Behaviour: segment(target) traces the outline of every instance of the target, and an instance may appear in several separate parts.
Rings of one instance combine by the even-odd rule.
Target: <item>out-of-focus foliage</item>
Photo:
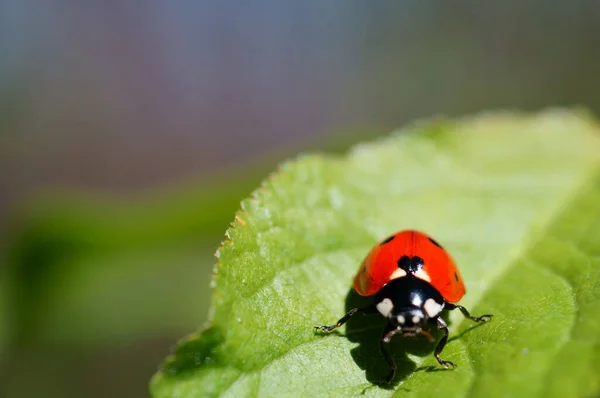
[[[210,327],[183,340],[150,385],[155,397],[329,395],[387,396],[409,392],[415,396],[590,396],[598,394],[600,316],[596,309],[600,304],[600,230],[594,226],[600,225],[600,129],[586,114],[556,110],[533,115],[494,113],[471,118],[417,124],[392,137],[355,147],[346,157],[306,156],[286,164],[246,201],[227,234],[229,238],[218,252]],[[427,372],[437,367],[429,345],[397,338],[393,346],[399,366],[395,386],[377,386],[388,369],[377,349],[381,323],[367,317],[347,323],[346,336],[314,334],[313,325],[332,323],[354,305],[352,292],[343,303],[357,265],[374,242],[404,227],[429,231],[453,254],[463,274],[469,292],[462,302],[475,313],[495,313],[494,321],[473,329],[459,314],[451,314],[453,337],[443,354],[460,366],[454,371]]]
[[[117,376],[89,368],[94,355],[106,363],[118,361],[129,376],[142,380],[156,369],[156,344],[166,352],[170,343],[163,339],[193,330],[206,319],[209,295],[208,283],[197,283],[209,279],[214,261],[213,252],[241,199],[258,181],[256,171],[247,170],[244,178],[227,178],[225,183],[203,185],[203,189],[177,189],[150,199],[125,201],[94,195],[85,196],[80,193],[54,194],[23,205],[9,224],[10,242],[0,258],[2,263],[0,323],[0,345],[3,370],[8,375],[3,387],[9,396],[38,396],[42,389],[47,396],[73,397],[89,388],[85,383],[70,385],[64,375],[76,371],[82,377],[95,372],[99,379],[119,380]],[[140,389],[124,380],[100,389],[109,395],[128,393],[122,386],[132,387],[138,397]],[[31,374],[39,374],[38,383],[26,383]],[[137,364],[138,369],[126,369]]]
[[[170,300],[191,304],[188,310],[198,313],[198,319],[203,319],[203,304],[198,302],[197,297],[207,297],[207,288],[192,289],[188,288],[165,292],[145,290],[145,286],[156,290],[157,284],[146,284],[147,278],[174,278],[173,283],[164,283],[165,288],[182,283],[190,283],[189,271],[198,276],[208,272],[213,262],[214,243],[206,243],[220,235],[215,232],[226,226],[228,217],[254,179],[204,191],[186,190],[147,202],[116,203],[91,197],[71,196],[54,197],[23,208],[24,219],[19,220],[22,228],[16,232],[9,253],[10,277],[14,302],[16,306],[11,324],[15,326],[13,337],[25,341],[42,337],[40,333],[66,340],[77,340],[94,338],[107,339],[113,338],[115,333],[132,333],[143,329],[176,326],[179,320],[189,317],[189,311],[173,312]],[[178,297],[177,293],[189,294],[202,293],[193,300],[188,297]],[[73,321],[80,323],[80,327],[73,329]],[[133,310],[137,316],[126,316]]]

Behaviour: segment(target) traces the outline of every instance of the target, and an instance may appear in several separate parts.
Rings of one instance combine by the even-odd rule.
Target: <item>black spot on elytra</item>
[[[402,256],[397,262],[399,268],[400,268],[408,272],[409,267],[410,269],[410,264],[411,262],[409,257],[407,256]]]
[[[408,273],[413,273],[413,274],[419,270],[423,267],[424,263],[423,259],[417,256],[410,258],[407,256],[402,256],[398,261],[398,267],[402,269]]]
[[[395,237],[395,235],[391,235],[393,236],[390,236],[380,243],[379,246],[385,245],[386,244],[393,240]]]
[[[417,256],[414,256],[411,260],[411,272],[416,272],[423,267],[424,263],[424,260],[421,258]]]
[[[438,247],[442,249],[444,248],[436,241],[430,237],[427,239],[429,239],[431,243],[432,243]]]
[[[457,273],[455,271],[454,273],[454,277],[457,282],[459,281],[459,278]]]

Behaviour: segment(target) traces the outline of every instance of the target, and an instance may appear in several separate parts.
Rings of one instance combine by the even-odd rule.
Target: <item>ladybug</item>
[[[356,314],[379,314],[388,319],[380,345],[382,353],[391,369],[385,380],[390,383],[395,375],[396,365],[389,351],[389,343],[395,334],[411,337],[421,333],[433,343],[434,339],[429,330],[434,327],[444,332],[434,351],[434,356],[440,365],[446,368],[455,368],[455,364],[439,357],[447,342],[449,334],[448,325],[441,316],[442,309],[450,310],[459,309],[466,318],[476,322],[484,322],[490,320],[493,315],[472,316],[466,308],[456,303],[463,297],[466,291],[460,272],[449,253],[435,240],[422,232],[411,230],[406,230],[394,234],[373,247],[362,263],[354,279],[354,289],[360,296],[370,296],[374,299],[368,307],[352,309],[334,325],[314,327],[318,331],[329,332],[341,326]]]

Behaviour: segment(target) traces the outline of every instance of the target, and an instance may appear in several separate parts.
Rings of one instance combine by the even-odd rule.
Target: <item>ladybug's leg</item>
[[[391,354],[390,349],[390,345],[391,337],[395,334],[401,331],[401,329],[388,323],[385,329],[384,327],[382,338],[380,342],[380,349],[386,361],[390,367],[390,373],[383,379],[389,384],[394,378],[397,366]]]
[[[460,305],[447,303],[446,305],[446,309],[451,310],[455,309],[459,309],[465,317],[473,321],[478,322],[484,322],[489,321],[492,317],[494,315],[488,314],[477,317],[474,317],[470,314],[466,308]]]
[[[329,332],[334,330],[346,323],[351,317],[357,314],[369,314],[376,313],[377,311],[376,307],[373,305],[367,307],[361,308],[353,308],[338,321],[335,325],[327,326],[315,326],[315,329],[324,332]]]
[[[446,322],[442,318],[438,316],[436,319],[438,329],[442,330],[444,334],[437,346],[434,352],[434,357],[437,359],[438,363],[446,368],[452,367],[453,368],[457,366],[452,362],[443,360],[440,356],[440,354],[444,348],[448,340],[449,332]]]

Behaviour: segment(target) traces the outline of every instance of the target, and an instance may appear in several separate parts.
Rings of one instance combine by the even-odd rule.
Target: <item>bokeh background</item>
[[[282,160],[303,151],[341,152],[354,142],[386,133],[414,119],[440,114],[457,115],[496,108],[533,110],[552,105],[581,105],[600,112],[600,2],[547,0],[490,2],[410,1],[154,1],[146,2],[38,0],[1,0],[0,17],[0,397],[146,397],[148,380],[179,337],[198,328],[206,320],[213,255],[241,200]]]

